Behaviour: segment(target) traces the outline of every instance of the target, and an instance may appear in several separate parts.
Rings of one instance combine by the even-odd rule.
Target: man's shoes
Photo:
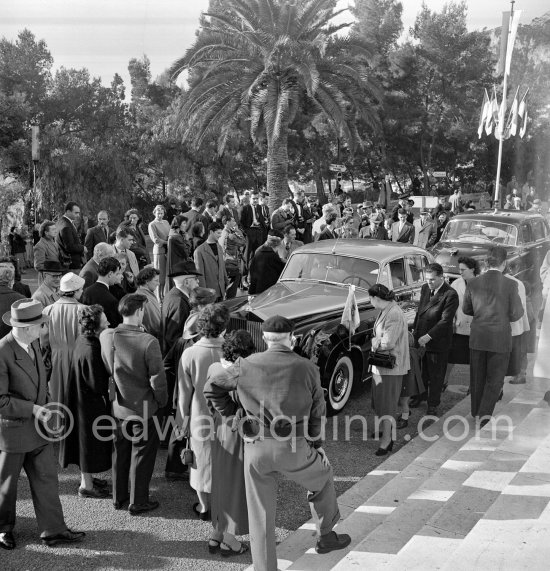
[[[438,411],[437,407],[433,406],[429,406],[427,410],[427,415],[430,416],[438,416]]]
[[[335,550],[343,549],[348,546],[351,542],[351,537],[346,534],[336,534],[333,530],[327,534],[321,536],[316,545],[315,550],[318,554],[325,554]]]
[[[115,510],[122,510],[125,505],[125,504],[129,502],[129,498],[124,498],[126,499],[118,500],[114,501],[113,504]]]
[[[85,537],[85,532],[76,532],[68,529],[64,532],[51,536],[42,537],[41,539],[44,544],[50,547],[54,546],[61,543],[72,543],[80,541]]]
[[[175,472],[170,472],[166,471],[165,474],[165,478],[170,481],[185,481],[189,480],[189,476],[188,472],[181,472],[183,473]]]
[[[98,488],[94,486],[91,491],[85,488],[79,487],[78,492],[78,496],[82,498],[86,498],[103,499],[109,497],[111,495],[108,489],[104,488]]]
[[[155,500],[151,500],[146,503],[142,504],[130,504],[128,510],[131,515],[138,515],[138,514],[150,511],[157,509],[160,505],[158,501]]]
[[[426,400],[426,399],[425,395],[416,395],[412,397],[411,396],[409,403],[409,407],[412,408],[418,408],[421,404],[422,402]]]
[[[509,382],[509,384],[515,385],[518,384],[526,384],[526,380],[525,376],[519,376],[512,378]]]
[[[109,486],[109,482],[106,480],[94,477],[92,479],[93,485],[95,488],[99,488],[101,489],[106,488]]]
[[[401,416],[397,419],[396,424],[396,428],[398,429],[402,429],[407,427],[408,425],[408,419],[403,419]]]
[[[14,536],[12,532],[2,532],[4,533],[0,533],[0,547],[7,550],[13,550],[16,546]]]

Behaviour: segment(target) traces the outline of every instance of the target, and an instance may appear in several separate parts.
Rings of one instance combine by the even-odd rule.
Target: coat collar
[[[418,313],[422,313],[424,312],[438,302],[441,297],[445,294],[450,287],[447,282],[444,282],[437,292],[436,292],[432,298],[428,298],[428,302],[424,308]],[[428,286],[426,285],[427,295],[430,295],[430,291]]]
[[[16,363],[31,379],[33,383],[37,386],[39,385],[39,374],[37,368],[38,362],[36,365],[29,355],[17,342],[13,336],[14,335],[10,332],[7,337],[14,354]],[[37,360],[41,358],[36,341],[29,345],[34,348]]]
[[[195,343],[195,346],[199,346],[207,348],[220,348],[224,342],[224,337],[212,338],[207,338],[203,337]]]

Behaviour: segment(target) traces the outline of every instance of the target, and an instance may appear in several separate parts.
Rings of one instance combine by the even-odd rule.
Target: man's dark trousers
[[[486,416],[491,416],[504,385],[504,380],[508,365],[510,353],[500,353],[470,349],[470,378],[471,400],[471,412],[472,416],[482,418]]]
[[[255,251],[263,244],[262,237],[262,230],[260,227],[256,228],[252,228],[247,229],[246,232],[248,243],[246,253],[246,257],[247,265],[249,265],[251,259],[254,255]]]
[[[113,455],[113,501],[122,503],[129,498],[131,504],[146,504],[149,500],[149,486],[152,476],[159,444],[158,423],[154,423],[155,416],[147,420],[126,420],[116,419],[116,426]],[[128,482],[130,482],[130,492],[128,492]],[[144,435],[144,425],[147,429]]]
[[[440,405],[441,394],[448,360],[448,352],[433,352],[427,351],[422,358],[422,379],[427,391],[427,401],[428,407],[436,407]]]

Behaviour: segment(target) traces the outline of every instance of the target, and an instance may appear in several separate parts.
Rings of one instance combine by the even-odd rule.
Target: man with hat
[[[128,501],[130,515],[136,515],[158,508],[159,502],[150,498],[149,487],[159,446],[158,421],[156,417],[169,400],[160,346],[158,340],[143,330],[142,323],[147,297],[135,293],[126,295],[119,302],[119,310],[124,322],[115,329],[106,329],[99,335],[104,363],[111,376],[110,394],[116,426],[113,444],[113,501],[115,509],[122,509]]]
[[[370,225],[366,227],[365,233],[367,238],[370,238],[380,240],[388,240],[388,234],[383,224],[383,216],[378,213],[371,213],[369,216]]]
[[[425,249],[431,247],[434,243],[437,237],[437,231],[429,212],[425,207],[420,212],[420,219],[414,221],[413,225],[415,230],[413,245],[418,246]]]
[[[534,198],[532,205],[528,210],[530,212],[536,212],[541,213],[542,211],[542,202],[540,199],[536,198],[535,200]]]
[[[179,262],[172,266],[172,272],[168,275],[174,280],[174,287],[169,290],[163,301],[161,315],[163,338],[163,355],[165,355],[181,336],[183,332],[183,328],[186,321],[189,316],[191,309],[189,302],[189,296],[194,289],[199,286],[199,278],[200,274],[197,270],[195,264],[190,260]]]
[[[42,283],[33,294],[32,299],[40,302],[45,307],[52,304],[59,299],[59,295],[58,291],[60,286],[60,280],[63,274],[63,269],[59,261],[44,261],[42,271],[41,269]]]
[[[244,448],[245,480],[253,563],[255,571],[276,571],[277,565],[275,527],[277,488],[277,472],[306,488],[312,514],[319,521],[320,535],[316,545],[317,553],[322,554],[346,547],[351,541],[350,536],[332,531],[340,516],[335,493],[332,468],[322,447],[326,408],[318,367],[309,360],[294,353],[293,323],[284,317],[278,315],[268,318],[262,325],[263,337],[268,347],[266,351],[238,361],[223,372],[212,377],[205,386],[204,395],[222,415],[228,401],[230,392],[236,390],[246,418],[240,424],[240,431],[245,441]]]
[[[47,404],[47,377],[38,342],[41,326],[47,319],[42,313],[43,307],[40,302],[30,299],[22,299],[14,302],[10,309],[1,319],[13,329],[0,342],[0,547],[10,550],[16,547],[13,531],[15,524],[18,479],[23,466],[32,491],[32,498],[41,539],[46,546],[53,546],[60,543],[71,543],[81,540],[85,534],[67,529],[59,496],[57,470],[50,433],[46,424],[53,415]]]
[[[398,196],[398,204],[395,205],[392,210],[391,215],[393,222],[399,222],[399,210],[402,209],[407,212],[408,204],[408,199],[411,193],[405,192]]]
[[[249,277],[249,294],[254,295],[261,293],[276,283],[285,265],[277,253],[277,250],[280,245],[283,238],[283,233],[277,230],[270,230],[268,234],[267,240],[256,252],[250,264]]]

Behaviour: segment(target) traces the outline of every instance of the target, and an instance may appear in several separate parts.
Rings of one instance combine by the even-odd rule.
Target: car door
[[[541,218],[534,218],[530,220],[532,231],[533,243],[531,247],[532,253],[530,258],[531,268],[531,284],[534,286],[538,286],[540,280],[539,273],[541,265],[549,249],[548,228],[545,221]]]
[[[397,302],[405,314],[408,324],[412,326],[416,312],[416,306],[413,297],[413,290],[410,286],[404,257],[400,256],[386,263],[382,269],[380,283],[382,283],[394,291]]]
[[[429,262],[427,256],[423,254],[410,254],[405,256],[405,263],[407,275],[407,279],[411,293],[411,302],[414,307],[414,312],[416,313],[419,305],[422,287],[425,282],[425,272]]]

